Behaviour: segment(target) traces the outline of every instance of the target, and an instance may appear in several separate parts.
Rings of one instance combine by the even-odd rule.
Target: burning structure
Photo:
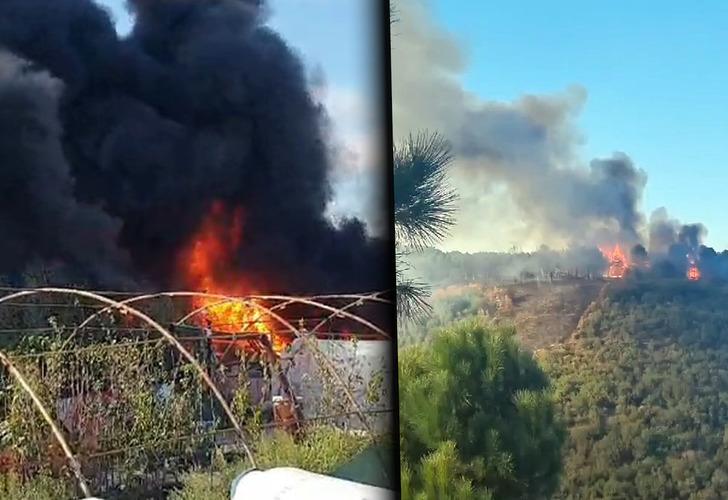
[[[205,443],[235,453],[248,436],[248,426],[285,429],[300,437],[310,420],[373,432],[389,432],[389,423],[383,418],[391,404],[389,398],[367,384],[379,374],[386,383],[390,368],[382,361],[366,359],[357,364],[331,355],[332,343],[340,350],[375,344],[385,349],[390,339],[376,318],[389,318],[390,300],[376,294],[313,297],[227,297],[196,293],[195,297],[217,299],[188,312],[190,292],[173,292],[127,297],[121,302],[84,290],[50,288],[7,293],[0,298],[0,314],[13,299],[55,297],[50,301],[25,304],[56,311],[58,324],[71,326],[58,356],[58,346],[27,355],[21,350],[0,349],[0,389],[17,397],[1,399],[0,422],[8,426],[22,420],[23,429],[14,429],[0,455],[0,472],[30,476],[46,467],[60,475],[69,461],[86,495],[89,479],[97,491],[121,487],[127,479],[107,457],[139,452],[138,443],[152,451],[142,473],[153,486],[169,480],[154,475],[156,470],[183,470],[190,450],[200,452]],[[250,330],[225,333],[198,326],[211,323],[207,311],[228,303],[237,303],[259,312],[266,328],[237,324]],[[58,432],[50,433],[45,422],[37,423],[36,408],[40,408]],[[41,399],[22,381],[28,377],[45,390]],[[364,372],[360,363],[376,365],[380,372]],[[36,398],[35,408],[23,398],[27,393]],[[178,318],[166,327],[162,326],[169,315]],[[72,323],[79,313],[86,318],[78,325]],[[57,339],[62,330],[51,329],[50,337]],[[125,447],[133,435],[136,445]],[[147,427],[136,425],[146,417]],[[383,398],[373,403],[373,394]],[[98,309],[99,302],[110,307]],[[181,309],[170,303],[176,299]],[[65,304],[63,298],[76,298]],[[307,390],[318,379],[313,391]]]
[[[64,377],[57,393],[47,396],[61,402],[69,436],[76,436],[82,423],[96,419],[98,433],[123,444],[137,414],[110,415],[104,411],[131,407],[139,393],[149,397],[158,434],[194,431],[224,415],[240,429],[230,407],[240,387],[246,388],[251,374],[234,368],[241,358],[272,371],[289,402],[298,400],[286,379],[285,356],[304,331],[312,340],[361,338],[386,339],[391,327],[389,305],[364,321],[354,320],[359,301],[375,300],[373,293],[344,295],[352,304],[330,304],[331,294],[384,290],[390,287],[388,236],[372,237],[359,219],[333,221],[326,215],[332,196],[328,117],[310,91],[304,67],[290,46],[266,24],[267,6],[264,0],[128,0],[135,21],[131,34],[120,38],[107,12],[92,0],[11,0],[0,2],[0,181],[0,216],[4,233],[0,243],[0,271],[13,285],[28,287],[27,269],[44,268],[43,283],[133,293],[151,289],[187,290],[154,295],[184,302],[185,321],[179,321],[180,309],[161,317],[147,310],[142,317],[131,303],[111,307],[99,322],[72,321],[74,340],[95,353],[93,383],[76,383],[91,364],[79,353],[55,371]],[[199,399],[185,401],[186,370],[195,373]],[[124,332],[129,344],[106,349],[108,331]],[[163,345],[153,364],[140,357],[149,341]],[[38,362],[38,380],[47,380],[53,370]],[[341,372],[325,360],[327,376],[336,382]],[[175,405],[184,403],[178,416],[162,414]],[[349,402],[349,389],[335,396]],[[135,382],[121,384],[122,372]],[[203,360],[206,344],[212,355]],[[124,362],[121,351],[135,362]]]

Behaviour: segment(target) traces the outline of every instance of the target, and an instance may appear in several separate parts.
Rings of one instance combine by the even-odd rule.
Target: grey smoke
[[[651,254],[667,254],[672,246],[679,244],[684,246],[692,251],[696,251],[703,244],[707,234],[707,229],[702,223],[687,224],[683,224],[679,221],[669,216],[667,211],[663,206],[653,212],[650,218],[649,225],[649,250]]]
[[[453,177],[462,197],[459,216],[460,228],[467,228],[466,235],[455,229],[455,238],[465,238],[479,228],[477,234],[511,234],[513,238],[534,246],[544,243],[566,246],[597,244],[616,240],[632,243],[638,242],[645,223],[640,207],[647,176],[624,152],[584,164],[578,155],[582,139],[575,122],[586,97],[584,89],[573,87],[560,95],[544,96],[528,95],[511,102],[494,102],[481,99],[463,88],[458,79],[466,66],[466,56],[455,39],[436,26],[422,3],[414,0],[404,0],[397,3],[400,14],[393,39],[393,78],[395,135],[401,138],[411,131],[424,128],[439,131],[453,143],[456,160]],[[492,212],[485,217],[479,201],[489,195],[501,211],[510,210],[503,218]],[[518,233],[496,228],[515,220],[522,226]],[[500,243],[510,247],[511,241]]]

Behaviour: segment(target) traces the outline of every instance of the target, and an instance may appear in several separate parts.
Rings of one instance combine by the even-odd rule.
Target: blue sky
[[[703,222],[709,229],[708,244],[728,249],[728,219],[723,214],[728,205],[728,29],[728,3],[720,0],[644,2],[589,2],[566,0],[551,2],[535,1],[431,0],[437,22],[463,42],[469,65],[463,81],[466,88],[486,99],[511,100],[525,94],[553,94],[575,84],[585,87],[589,96],[578,123],[587,141],[583,151],[585,160],[623,150],[649,175],[644,206],[646,213],[661,205],[683,222]]]
[[[287,41],[300,52],[308,66],[322,65],[330,81],[342,86],[359,87],[366,81],[368,68],[363,61],[371,56],[369,24],[372,11],[367,0],[273,0],[269,2],[272,14],[269,24],[282,33]],[[95,0],[100,4],[110,8],[116,22],[117,30],[122,33],[128,32],[133,22],[125,8],[125,0]]]
[[[301,57],[310,72],[320,68],[325,76],[326,89],[323,101],[334,123],[334,132],[337,144],[349,151],[336,160],[333,179],[337,195],[331,208],[334,215],[355,215],[368,221],[375,232],[386,226],[384,215],[381,211],[381,176],[383,169],[376,170],[380,162],[373,154],[377,148],[376,137],[380,130],[375,111],[380,105],[374,93],[377,75],[370,70],[377,59],[372,38],[375,11],[370,0],[270,0],[271,16],[269,23]],[[96,0],[110,9],[120,33],[126,34],[133,25],[122,0]]]

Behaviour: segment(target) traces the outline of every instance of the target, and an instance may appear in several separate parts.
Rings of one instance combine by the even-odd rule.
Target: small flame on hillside
[[[608,267],[604,275],[604,277],[612,279],[621,279],[625,277],[631,266],[629,259],[618,243],[612,249],[605,247],[601,247],[599,248],[602,254],[608,263]]]
[[[699,281],[701,278],[701,273],[696,260],[688,254],[688,265],[689,265],[687,273],[687,279],[690,281]]]
[[[217,201],[213,205],[190,244],[181,254],[181,267],[187,284],[197,291],[234,297],[240,297],[251,293],[251,287],[246,278],[234,270],[233,263],[234,257],[242,242],[243,228],[243,213],[240,207],[229,213],[221,202]],[[207,307],[202,315],[202,325],[218,333],[237,334],[263,333],[269,335],[273,349],[278,353],[286,347],[285,340],[272,334],[272,329],[266,314],[253,303],[227,302],[217,298],[195,297],[192,305],[197,308]],[[221,347],[223,352],[230,346],[230,342],[217,342],[213,341],[213,347],[217,352]],[[236,345],[241,348],[247,348],[250,344],[244,341],[236,341]]]

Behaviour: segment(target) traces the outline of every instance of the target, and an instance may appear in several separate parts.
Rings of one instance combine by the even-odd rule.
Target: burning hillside
[[[629,256],[624,252],[621,245],[617,244],[613,248],[601,247],[600,250],[604,258],[606,267],[604,277],[610,279],[622,279],[628,276],[632,271],[640,271],[644,273],[649,273],[652,267],[649,255],[643,245],[636,245],[632,250]],[[664,272],[667,267],[671,267],[675,273],[679,273],[680,268],[684,266],[686,278],[690,281],[699,281],[702,277],[699,262],[699,250],[687,254],[686,259],[682,262],[678,259],[670,259],[669,255],[662,255],[658,254],[653,257],[658,264],[658,268]]]
[[[281,37],[266,25],[266,4],[258,0],[226,0],[128,1],[136,22],[129,36],[120,39],[107,12],[91,0],[8,0],[0,2],[0,154],[4,159],[0,174],[3,238],[0,244],[0,273],[14,274],[22,285],[22,269],[39,264],[57,271],[51,281],[120,288],[188,288],[237,294],[249,290],[307,293],[382,289],[390,286],[386,276],[371,269],[385,269],[389,259],[388,242],[369,238],[362,222],[350,219],[335,226],[325,214],[332,195],[326,116],[311,94],[302,63]],[[207,313],[213,324],[235,315],[236,327],[254,324],[255,314],[220,305]]]

